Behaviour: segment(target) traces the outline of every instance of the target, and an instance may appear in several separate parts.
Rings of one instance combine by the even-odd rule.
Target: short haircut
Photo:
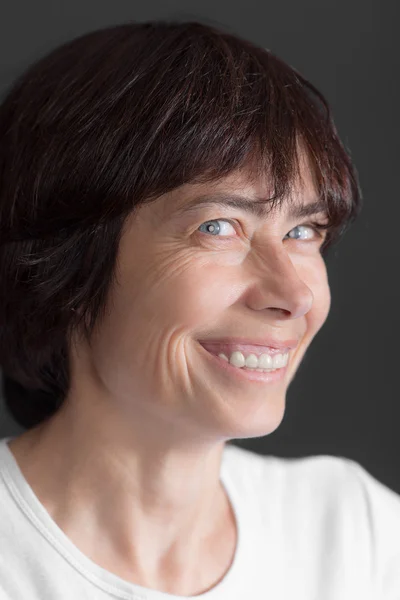
[[[319,194],[327,203],[330,224],[322,253],[334,244],[358,215],[362,203],[356,170],[336,131],[328,103],[322,94],[294,69],[266,49],[207,23],[162,20],[118,25],[87,33],[58,47],[29,67],[14,83],[0,106],[0,362],[8,385],[4,386],[8,408],[21,426],[31,428],[58,410],[69,389],[68,343],[72,331],[79,328],[89,340],[95,324],[104,316],[107,293],[113,282],[116,259],[124,222],[136,207],[186,183],[213,182],[250,163],[256,175],[268,173],[274,191],[270,201],[276,203],[288,198],[298,172],[297,142],[301,142],[312,165]],[[18,402],[18,389],[31,394]]]

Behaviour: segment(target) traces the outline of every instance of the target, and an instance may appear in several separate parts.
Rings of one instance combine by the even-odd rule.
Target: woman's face
[[[326,269],[320,250],[323,241],[313,229],[297,226],[324,219],[323,215],[303,218],[288,218],[288,202],[273,214],[262,218],[236,208],[205,206],[185,210],[195,197],[220,194],[243,195],[251,198],[268,196],[268,190],[262,182],[253,183],[243,170],[213,184],[185,185],[140,208],[127,222],[120,246],[115,285],[110,294],[107,316],[97,329],[90,345],[73,365],[74,385],[109,403],[133,423],[139,414],[142,421],[146,416],[152,419],[154,435],[221,440],[263,436],[274,431],[280,424],[284,414],[287,389],[310,343],[327,318],[330,306],[330,293]],[[235,337],[261,341],[265,335],[282,340],[295,339],[299,343],[290,352],[284,379],[274,382],[262,383],[234,377],[212,360],[198,341]],[[304,185],[294,196],[296,202],[308,204],[316,198],[310,175],[304,171]]]

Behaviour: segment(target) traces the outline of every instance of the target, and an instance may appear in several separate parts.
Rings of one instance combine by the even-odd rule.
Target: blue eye
[[[214,220],[207,221],[200,225],[199,229],[205,225],[207,230],[206,233],[216,234],[220,233],[222,228],[218,224],[216,227],[215,223],[226,223],[230,224],[232,228],[234,228],[233,223],[232,221],[224,219],[212,219]],[[214,237],[218,237],[215,234]]]
[[[303,241],[320,239],[324,237],[321,232],[323,229],[327,229],[327,226],[319,223],[312,223],[308,224],[303,224],[295,227],[286,235],[284,239],[293,239]],[[235,230],[234,221],[223,219],[214,219],[202,223],[199,228],[206,226],[206,231],[201,233],[211,234],[211,237],[232,237],[230,236],[222,236],[218,235],[224,228],[219,225],[214,225],[217,223],[228,223]],[[290,235],[291,233],[297,231],[306,231],[306,235],[302,239],[301,234],[297,235]],[[308,234],[306,229],[312,230],[314,234]]]
[[[309,229],[313,230],[313,234],[309,235],[308,233],[304,239],[303,237],[304,240],[313,239],[316,233],[318,238],[321,238],[322,236],[320,232],[321,227],[317,224],[310,224],[308,225],[299,225],[293,228],[287,235],[290,239],[299,239],[300,236],[290,236],[290,234],[294,231],[303,229]]]

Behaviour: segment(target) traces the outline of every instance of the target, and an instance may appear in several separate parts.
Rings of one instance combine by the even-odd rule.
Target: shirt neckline
[[[66,535],[51,517],[25,478],[7,443],[16,436],[8,436],[0,440],[0,472],[11,495],[31,522],[48,541],[58,553],[62,555],[70,564],[95,586],[124,600],[218,600],[236,596],[243,585],[243,574],[247,572],[246,542],[245,537],[248,530],[245,526],[245,515],[242,510],[243,505],[239,496],[239,491],[235,485],[231,469],[236,453],[241,450],[231,446],[225,445],[221,461],[220,480],[225,490],[232,508],[236,522],[237,532],[237,540],[235,552],[230,568],[223,578],[211,589],[199,595],[187,597],[175,595],[151,589],[132,583],[105,569],[93,561],[80,550]]]

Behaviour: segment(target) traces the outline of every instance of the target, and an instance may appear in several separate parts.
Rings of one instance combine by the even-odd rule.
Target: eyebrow
[[[261,198],[253,198],[241,195],[233,194],[217,194],[215,195],[208,195],[198,196],[177,209],[176,213],[179,215],[196,210],[201,206],[206,207],[210,206],[230,207],[242,210],[255,216],[261,219],[266,217],[270,210],[267,199]],[[290,206],[288,213],[288,217],[294,219],[307,217],[318,214],[324,214],[328,217],[328,209],[325,201],[320,198],[311,203],[296,203]],[[259,203],[264,201],[265,203]]]

